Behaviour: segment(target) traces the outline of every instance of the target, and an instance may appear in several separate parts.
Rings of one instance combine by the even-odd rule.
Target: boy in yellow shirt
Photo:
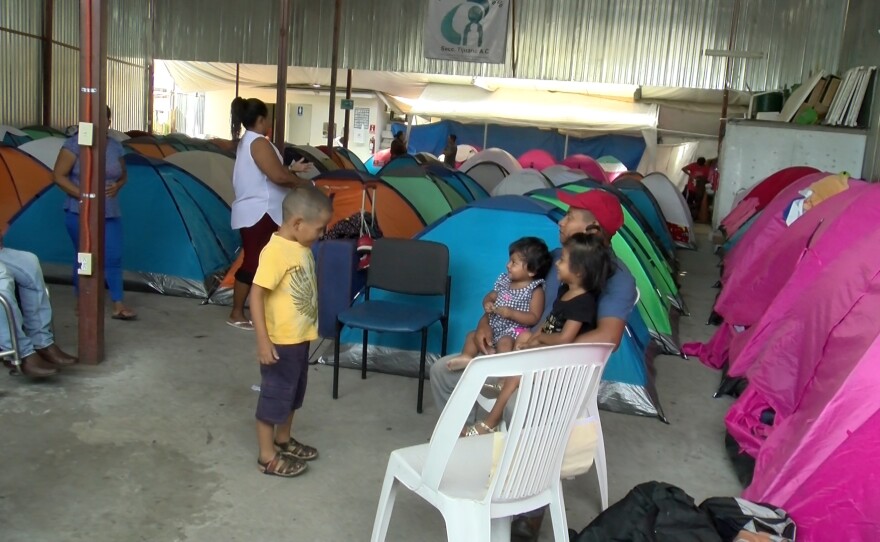
[[[307,383],[309,343],[317,337],[317,290],[314,259],[310,247],[323,233],[331,217],[332,207],[330,199],[316,188],[302,187],[290,191],[283,200],[283,223],[262,251],[250,296],[252,319],[256,334],[261,376],[261,389],[256,412],[259,453],[258,466],[262,473],[290,478],[306,471],[308,461],[317,458],[318,450],[294,440],[291,431],[294,414],[302,405]]]

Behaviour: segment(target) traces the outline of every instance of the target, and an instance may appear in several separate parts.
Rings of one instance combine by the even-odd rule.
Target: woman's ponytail
[[[241,97],[235,97],[231,104],[231,133],[233,141],[239,141],[244,114],[247,106],[246,100]]]
[[[249,129],[253,127],[259,117],[268,117],[268,109],[265,103],[260,100],[255,98],[245,99],[241,97],[236,97],[231,104],[231,131],[233,141],[239,141],[242,127]]]

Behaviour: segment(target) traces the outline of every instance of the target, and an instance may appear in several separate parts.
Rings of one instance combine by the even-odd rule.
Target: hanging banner
[[[485,63],[504,63],[507,44],[508,21],[510,0],[430,0],[424,31],[424,54],[426,58]]]

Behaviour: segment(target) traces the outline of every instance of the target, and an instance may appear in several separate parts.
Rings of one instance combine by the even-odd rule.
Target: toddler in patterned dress
[[[523,331],[527,330],[538,323],[544,310],[545,298],[543,285],[552,263],[552,258],[545,242],[537,237],[524,237],[511,244],[509,248],[509,258],[506,271],[498,277],[492,290],[483,299],[484,316],[488,321],[493,333],[493,346],[495,354],[513,351],[516,337]],[[462,370],[480,351],[473,331],[467,335],[461,355],[447,361],[449,370]]]

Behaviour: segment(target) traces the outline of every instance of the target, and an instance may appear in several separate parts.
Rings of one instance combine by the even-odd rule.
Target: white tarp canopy
[[[494,123],[549,128],[611,132],[619,131],[636,132],[657,127],[658,106],[570,93],[510,88],[499,88],[492,92],[475,86],[428,84],[418,99],[396,98],[409,107],[412,114],[469,122]]]

